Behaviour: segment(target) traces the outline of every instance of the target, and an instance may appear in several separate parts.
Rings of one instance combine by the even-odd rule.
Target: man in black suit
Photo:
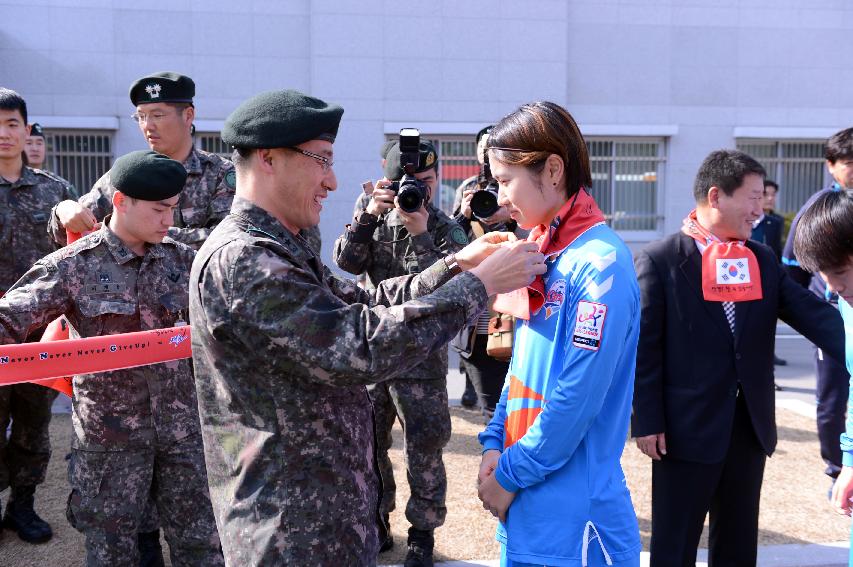
[[[784,218],[774,212],[776,196],[778,193],[778,184],[768,178],[764,182],[763,211],[762,215],[755,222],[753,226],[750,238],[758,242],[765,244],[771,248],[777,256],[777,260],[781,262],[782,250],[782,234],[784,226]]]
[[[774,210],[779,187],[777,183],[769,179],[764,180],[763,213],[753,225],[751,239],[769,246],[776,254],[777,260],[781,262],[782,252],[782,234],[784,226],[784,217],[776,214]],[[788,363],[774,354],[774,365],[784,366]],[[780,386],[776,385],[775,390],[783,390]]]
[[[693,187],[697,208],[685,221],[685,230],[648,245],[635,259],[642,305],[633,408],[632,432],[640,449],[653,459],[651,566],[693,566],[705,516],[710,511],[710,565],[754,565],[756,560],[759,499],[765,462],[776,446],[773,354],[777,316],[834,356],[843,361],[843,326],[838,312],[789,279],[770,248],[749,240],[753,222],[761,215],[764,168],[743,152],[722,150],[711,153],[700,167]],[[743,286],[731,284],[728,276],[737,272],[730,262],[740,265],[748,265]],[[726,248],[735,251],[729,262],[714,259]],[[751,296],[739,296],[741,288],[750,290]],[[718,299],[723,288],[726,301]]]

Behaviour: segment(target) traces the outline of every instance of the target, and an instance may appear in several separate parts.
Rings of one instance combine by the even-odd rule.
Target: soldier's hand
[[[426,232],[427,230],[427,223],[429,215],[423,203],[418,210],[410,213],[400,209],[396,200],[395,203],[398,207],[397,211],[404,225],[411,236],[417,236]]]
[[[378,217],[394,207],[396,193],[388,188],[391,182],[384,178],[378,181],[374,187],[370,202],[368,204],[366,211],[371,214]]]
[[[483,453],[477,479],[477,486],[479,487],[488,477],[492,475],[497,467],[501,454],[501,452],[497,450],[488,450]]]
[[[519,241],[508,242],[489,256],[470,272],[475,275],[483,282],[487,292],[490,296],[500,293],[505,293],[528,286],[537,275],[545,273],[546,269],[544,256],[538,249],[538,244],[534,242]]]
[[[499,249],[507,242],[515,242],[517,238],[513,233],[505,232],[490,232],[478,238],[456,253],[455,257],[458,264],[464,271],[470,270],[478,265],[486,258]]]
[[[93,213],[88,209],[75,201],[70,200],[66,200],[61,202],[57,205],[56,212],[57,217],[62,225],[66,230],[78,233],[82,233],[90,230],[95,227],[97,220]]]
[[[473,196],[477,191],[477,189],[468,189],[463,192],[463,196],[460,207],[462,213],[467,219],[471,219],[472,215],[471,202]]]

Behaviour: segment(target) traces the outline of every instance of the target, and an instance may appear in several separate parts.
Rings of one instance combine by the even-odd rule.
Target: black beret
[[[387,153],[384,169],[385,177],[390,180],[400,180],[403,176],[403,169],[400,163],[401,156],[399,146],[399,142],[395,141]],[[421,140],[419,146],[419,157],[415,172],[420,173],[428,170],[432,168],[438,169],[437,153],[432,143]]]
[[[221,132],[221,138],[227,144],[234,147],[251,148],[277,148],[288,147],[312,140],[318,139],[334,142],[344,110],[341,107],[304,94],[295,90],[265,92],[255,96],[239,105],[228,117]]]
[[[149,103],[169,102],[192,103],[195,92],[195,84],[189,77],[173,72],[160,72],[139,79],[132,84],[129,91],[130,100],[134,106]]]
[[[478,145],[480,141],[483,136],[489,133],[494,126],[495,125],[488,125],[480,130],[477,134],[476,137],[476,142]]]
[[[386,160],[389,150],[398,142],[395,140],[388,140],[384,142],[380,149],[380,157]]]
[[[32,123],[31,126],[30,136],[39,136],[44,138],[45,136],[44,132],[40,124],[36,123]]]
[[[225,124],[222,128],[222,141],[236,148],[285,148],[313,140],[335,141],[344,111],[339,105],[326,103],[321,100],[294,90],[270,91],[254,96],[241,104],[225,120]]]
[[[117,159],[110,170],[110,183],[119,191],[130,197],[147,201],[159,201],[171,198],[183,191],[187,176],[187,171],[181,163],[166,156],[150,150],[140,150],[125,155]]]

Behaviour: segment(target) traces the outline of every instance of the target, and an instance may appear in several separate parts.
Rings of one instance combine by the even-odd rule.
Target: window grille
[[[795,213],[813,193],[829,184],[830,176],[825,166],[824,151],[825,140],[792,140],[738,139],[737,148],[759,161],[766,170],[768,177],[780,185],[776,203],[776,211],[782,213]]]
[[[607,222],[616,231],[659,231],[663,217],[660,213],[662,200],[662,175],[665,158],[665,144],[662,138],[605,138],[591,137],[587,139],[592,181],[591,193],[604,214]]]
[[[203,151],[213,153],[230,160],[232,155],[232,149],[222,140],[219,132],[201,132],[195,134],[195,139],[196,147]]]
[[[112,143],[112,132],[92,130],[56,130],[45,130],[46,144],[46,168],[67,180],[74,185],[79,195],[85,194],[100,177],[110,169],[113,160]]]

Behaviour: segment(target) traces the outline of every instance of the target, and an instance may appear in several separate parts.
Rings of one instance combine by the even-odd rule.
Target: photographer
[[[468,243],[464,230],[432,204],[431,195],[439,188],[437,154],[431,143],[407,140],[401,135],[401,141],[390,148],[386,156],[385,177],[377,182],[371,195],[361,194],[356,203],[353,222],[335,243],[333,257],[339,267],[353,274],[366,273],[368,290],[390,278],[423,272],[442,257],[460,251]],[[411,370],[407,376],[421,379],[394,379],[368,387],[375,414],[378,461],[384,487],[380,507],[383,521],[380,525],[380,542],[382,552],[394,545],[390,535],[389,516],[395,505],[395,486],[392,467],[388,454],[392,441],[391,432],[395,419],[399,418],[404,429],[407,470],[411,493],[405,514],[410,524],[406,566],[432,565],[433,531],[445,521],[446,477],[441,452],[451,436],[446,379],[448,364],[446,351],[442,349]],[[411,197],[423,196],[423,203],[415,210],[411,210]],[[393,181],[399,181],[399,193],[395,192]],[[401,163],[410,170],[405,176]],[[420,182],[419,189],[414,189],[414,180]]]
[[[513,232],[520,238],[526,238],[528,232],[519,228],[516,222],[511,219],[506,208],[497,204],[497,187],[486,161],[485,150],[491,126],[487,126],[478,132],[476,139],[477,145],[477,158],[480,165],[480,173],[465,180],[457,189],[453,214],[456,222],[465,229],[469,240],[473,240],[485,233],[494,231]],[[508,357],[497,357],[489,354],[489,323],[498,316],[491,308],[491,301],[490,308],[481,313],[476,325],[464,329],[451,344],[460,354],[461,369],[473,386],[486,423],[490,421],[500,397],[503,385],[509,366]],[[488,191],[493,188],[494,200],[484,199],[485,193],[475,200],[475,195],[481,191]],[[511,332],[513,319],[504,315],[500,320]],[[472,209],[472,199],[477,213],[484,215],[485,219],[478,217]]]

